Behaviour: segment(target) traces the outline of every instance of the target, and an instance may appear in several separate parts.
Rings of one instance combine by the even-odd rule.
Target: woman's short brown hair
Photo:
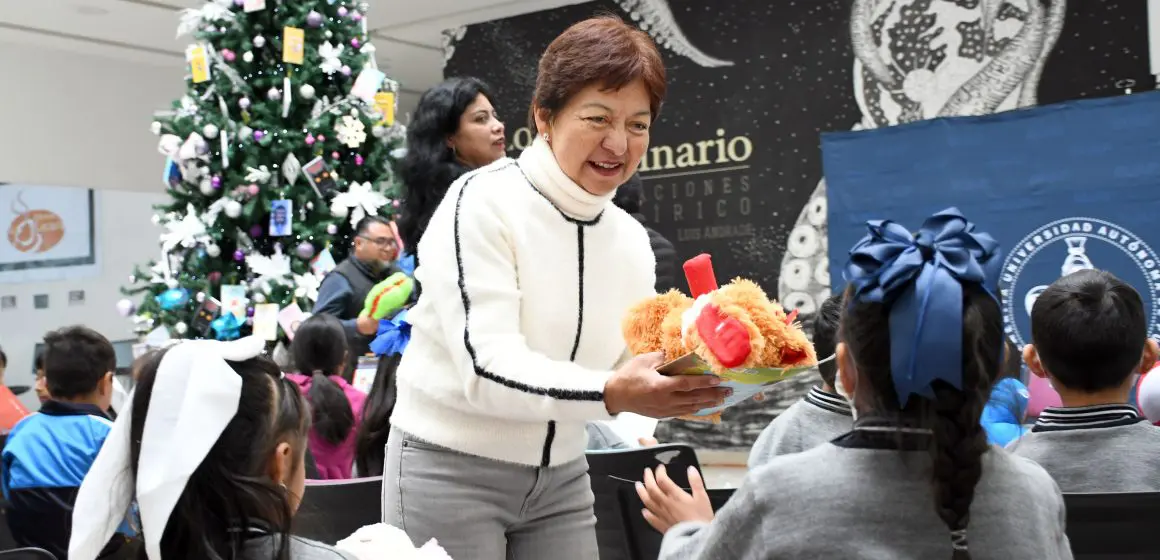
[[[655,44],[647,34],[612,15],[604,15],[582,21],[569,27],[549,45],[539,61],[537,81],[529,114],[529,128],[536,130],[535,111],[542,108],[552,117],[578,92],[593,83],[599,83],[607,90],[617,90],[639,79],[643,80],[650,97],[650,108],[653,120],[657,119],[667,87],[664,64]]]

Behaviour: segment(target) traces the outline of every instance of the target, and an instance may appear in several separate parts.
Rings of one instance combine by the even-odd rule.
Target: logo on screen
[[[1148,319],[1149,336],[1160,337],[1160,256],[1136,234],[1114,223],[1092,218],[1078,217],[1058,220],[1040,227],[1030,233],[1008,251],[999,280],[999,287],[1003,300],[1004,328],[1008,337],[1020,347],[1030,341],[1030,313],[1037,298],[1052,283],[1059,278],[1080,270],[1097,269],[1109,272],[1131,285],[1140,293]]]
[[[41,209],[30,209],[23,201],[22,192],[17,194],[12,206],[12,212],[16,215],[8,229],[7,238],[12,247],[21,252],[28,253],[43,253],[54,247],[62,240],[64,233],[64,227],[63,220],[56,214],[50,211]]]

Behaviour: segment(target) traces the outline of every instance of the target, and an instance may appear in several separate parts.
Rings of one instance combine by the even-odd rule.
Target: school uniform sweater
[[[611,418],[604,404],[604,385],[627,351],[619,325],[630,306],[654,294],[654,259],[645,230],[635,219],[610,203],[611,195],[597,196],[582,189],[561,170],[547,144],[539,138],[515,160],[506,158],[456,179],[435,212],[420,243],[416,278],[424,289],[408,316],[413,334],[397,372],[398,396],[391,425],[423,440],[464,453],[522,465],[556,466],[582,457],[586,446],[585,421]]]
[[[930,480],[929,435],[862,431],[875,426],[872,419],[860,419],[852,432],[807,451],[779,457],[749,473],[743,484],[710,523],[688,522],[678,524],[665,533],[659,560],[742,560],[838,558],[850,560],[925,560],[951,557],[952,549],[951,533],[936,513]],[[994,446],[982,456],[983,470],[972,501],[967,537],[972,558],[1072,559],[1065,531],[1065,510],[1061,492],[1043,468]]]
[[[1131,405],[1100,405],[1074,408],[1050,407],[1044,410],[1030,432],[1008,445],[1008,451],[1039,463],[1052,476],[1063,491],[1068,493],[1157,492],[1160,488],[1160,428],[1149,424]]]
[[[775,418],[760,434],[753,445],[748,461],[748,469],[754,469],[767,463],[777,456],[805,451],[835,438],[850,431],[853,423],[851,408],[848,402],[838,394],[827,392],[818,387],[812,387],[806,395]]]

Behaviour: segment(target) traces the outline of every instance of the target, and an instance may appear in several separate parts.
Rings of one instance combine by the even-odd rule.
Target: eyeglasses
[[[389,237],[380,237],[374,238],[366,236],[361,235],[357,237],[367,240],[380,247],[390,247],[396,245],[396,239]]]

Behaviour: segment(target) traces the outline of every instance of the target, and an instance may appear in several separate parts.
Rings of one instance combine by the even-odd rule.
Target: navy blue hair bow
[[[993,297],[1002,260],[999,245],[990,235],[975,230],[975,225],[966,220],[957,208],[952,207],[937,213],[927,219],[914,235],[901,225],[887,220],[868,221],[869,233],[851,249],[844,277],[852,287],[854,302],[882,302],[890,308],[889,320],[892,376],[900,405],[904,406],[912,394],[933,398],[931,383],[940,379],[961,390],[962,383],[962,356],[963,284],[981,285]]]
[[[392,318],[380,320],[376,337],[369,345],[371,351],[377,356],[401,354],[409,342],[411,335],[411,325],[406,322],[407,309],[403,309]]]

